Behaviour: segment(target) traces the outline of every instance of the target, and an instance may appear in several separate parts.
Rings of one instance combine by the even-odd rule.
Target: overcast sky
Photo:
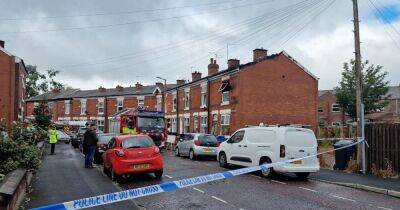
[[[196,70],[206,75],[209,58],[216,57],[221,70],[226,68],[227,44],[229,44],[229,58],[238,58],[242,64],[251,61],[253,49],[263,47],[270,54],[284,50],[319,78],[319,89],[331,89],[339,83],[343,63],[354,57],[354,50],[351,0],[231,0],[200,1],[190,0],[117,0],[113,1],[85,0],[0,0],[0,39],[5,40],[6,50],[24,59],[26,64],[37,65],[40,72],[50,67],[60,70],[59,80],[75,88],[92,89],[102,86],[113,87],[119,84],[126,86],[133,85],[138,81],[144,84],[154,84],[157,76],[164,77],[170,84],[181,78],[190,79],[190,73]],[[371,0],[381,13],[377,12],[367,0],[359,0],[361,26],[362,53],[363,59],[369,59],[371,63],[383,65],[391,85],[400,85],[400,0]]]

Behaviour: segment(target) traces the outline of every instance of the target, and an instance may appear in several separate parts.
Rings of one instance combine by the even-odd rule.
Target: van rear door
[[[286,159],[290,159],[299,158],[311,155],[317,154],[317,142],[316,138],[314,134],[311,130],[305,129],[288,129],[285,134],[284,143],[285,147]],[[317,157],[307,158],[300,161],[293,162],[292,164],[295,165],[313,166]]]

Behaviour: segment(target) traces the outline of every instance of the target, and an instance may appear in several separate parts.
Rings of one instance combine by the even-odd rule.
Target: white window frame
[[[337,113],[341,111],[341,109],[339,105],[340,104],[334,103],[333,102],[331,109],[332,112]],[[338,108],[338,111],[334,111],[335,108]]]
[[[105,120],[99,120],[101,119],[97,120],[97,128],[102,131],[104,132],[104,130]]]
[[[172,96],[172,112],[175,112],[177,109],[177,95],[175,92]]]
[[[190,89],[185,89],[184,96],[184,110],[189,110],[190,106]]]
[[[189,133],[190,131],[190,117],[184,117],[184,133]]]
[[[162,95],[157,95],[156,98],[156,110],[158,111],[162,111]]]
[[[177,119],[175,118],[171,118],[171,131],[172,133],[176,133],[177,131]]]
[[[200,108],[204,108],[207,107],[207,88],[206,84],[202,85],[201,86],[201,92],[200,96],[201,98],[200,97],[201,103]]]
[[[116,104],[117,108],[117,112],[122,111],[124,107],[124,97],[117,97],[116,101],[117,100]]]
[[[87,110],[87,99],[81,99],[80,102],[80,115],[85,115]]]
[[[226,92],[221,92],[221,101],[222,101],[221,105],[229,105],[230,95],[230,91],[224,91]],[[223,97],[225,96],[227,95],[227,97]]]
[[[221,114],[221,125],[224,126],[229,126],[230,124],[230,114]]]
[[[318,113],[324,113],[324,111],[323,107],[318,107]]]
[[[98,114],[104,114],[104,98],[100,98],[99,97],[97,106],[98,110]]]
[[[198,116],[193,116],[193,131],[196,132],[197,132],[198,126]]]
[[[69,115],[70,113],[70,100],[65,100],[64,103],[64,113],[65,115]]]
[[[34,109],[35,108],[39,106],[39,102],[34,102],[33,105]]]
[[[207,116],[200,116],[201,123],[200,128],[200,132],[203,133],[207,133],[207,123],[208,125],[207,120]]]
[[[145,97],[138,97],[137,99],[137,103],[138,107],[140,107],[144,108],[145,106]]]

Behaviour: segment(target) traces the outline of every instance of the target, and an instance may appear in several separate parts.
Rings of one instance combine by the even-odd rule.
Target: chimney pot
[[[106,88],[105,88],[102,86],[101,85],[98,89],[98,91],[102,92],[106,92]]]
[[[53,87],[51,91],[54,93],[60,93],[60,91],[61,91],[59,87]]]
[[[123,87],[121,85],[117,85],[116,87],[117,91],[123,91]]]
[[[183,79],[179,79],[176,81],[178,86],[181,85],[185,84],[187,82]]]
[[[193,72],[192,73],[192,81],[195,81],[201,79],[202,75],[202,73],[197,71]]]
[[[137,82],[135,85],[135,87],[139,89],[140,88],[143,86],[141,83]]]
[[[240,64],[240,60],[236,59],[229,59],[227,65],[228,63],[228,69],[231,69],[238,68]]]
[[[211,75],[217,73],[219,69],[219,66],[216,62],[216,58],[215,61],[212,57],[210,60],[210,64],[208,66],[208,75]]]
[[[5,44],[5,41],[1,40],[0,41],[0,47],[4,48]]]
[[[267,50],[260,48],[258,49],[254,49],[253,52],[253,62],[257,62],[267,57]]]

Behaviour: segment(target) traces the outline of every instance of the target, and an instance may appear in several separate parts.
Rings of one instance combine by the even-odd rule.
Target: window
[[[207,131],[207,116],[201,116],[201,123],[200,132],[202,133],[206,133]]]
[[[207,106],[206,103],[207,103],[207,99],[206,96],[207,98],[206,92],[207,94],[207,87],[208,86],[204,85],[202,86],[201,87],[201,104],[200,108],[203,108]]]
[[[242,141],[244,136],[245,131],[239,131],[235,133],[229,140],[230,142],[234,143],[238,143]]]
[[[87,110],[86,108],[88,106],[86,105],[87,101],[86,99],[82,99],[80,102],[80,113],[81,115],[85,115]]]
[[[222,92],[222,104],[220,105],[225,105],[229,104],[229,94],[230,96],[229,91],[225,92]]]
[[[199,117],[195,116],[193,118],[193,124],[194,122],[193,128],[194,132],[198,133],[199,132],[198,129],[198,118]]]
[[[177,122],[176,118],[172,118],[171,121],[171,131],[172,133],[176,133],[177,131]]]
[[[104,99],[98,99],[98,114],[103,114],[104,112]]]
[[[104,131],[104,120],[97,120],[97,126],[99,130]]]
[[[322,107],[318,107],[318,113],[323,113],[323,108]]]
[[[142,98],[138,98],[137,101],[138,99],[138,107],[143,108],[144,108],[145,104],[143,96]]]
[[[224,114],[222,115],[221,116],[221,134],[224,135],[228,135],[229,133],[230,119],[230,115],[228,114]]]
[[[65,101],[64,102],[64,112],[66,115],[70,114],[70,102],[71,101],[67,100]]]
[[[341,108],[340,108],[339,104],[332,104],[332,112],[340,112]]]
[[[189,110],[190,102],[190,92],[189,90],[185,90],[185,94],[184,101],[185,108],[183,109],[188,110]]]
[[[172,109],[173,112],[176,111],[177,107],[177,98],[176,94],[173,94],[173,97],[172,104],[173,102]]]
[[[123,110],[123,106],[124,98],[117,98],[117,110],[118,112]]]
[[[35,102],[33,103],[34,107],[35,108],[39,106],[39,103],[37,102]]]
[[[222,81],[222,82],[221,86],[219,90],[221,93],[222,98],[222,102],[221,105],[228,105],[230,100],[230,93],[231,87],[229,81],[230,80],[226,80]]]
[[[53,109],[54,105],[53,102],[48,102],[48,109],[50,113],[53,113]]]
[[[158,111],[162,111],[162,97],[160,94],[158,97],[157,95],[157,99],[156,110]]]
[[[185,117],[184,120],[184,133],[188,133],[190,129],[190,118],[189,117]]]

